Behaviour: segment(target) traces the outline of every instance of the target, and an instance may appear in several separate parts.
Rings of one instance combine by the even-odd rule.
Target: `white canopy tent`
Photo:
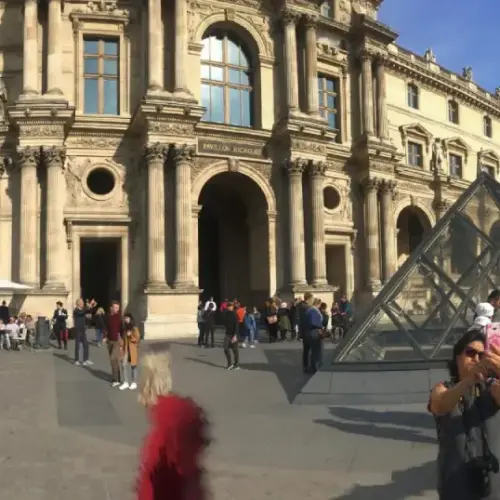
[[[32,287],[18,283],[8,280],[0,279],[0,292],[14,293],[18,293],[23,291],[30,290]]]

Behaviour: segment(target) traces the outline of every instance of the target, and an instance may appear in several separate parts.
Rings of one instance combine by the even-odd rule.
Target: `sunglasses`
[[[484,357],[485,353],[484,351],[479,351],[471,347],[467,347],[464,351],[465,355],[469,358],[477,358],[481,359]]]

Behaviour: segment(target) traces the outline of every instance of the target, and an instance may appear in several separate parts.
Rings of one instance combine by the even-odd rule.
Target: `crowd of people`
[[[18,351],[25,345],[32,345],[34,339],[35,327],[33,317],[23,312],[18,315],[11,315],[5,300],[0,306],[0,350],[9,350]]]

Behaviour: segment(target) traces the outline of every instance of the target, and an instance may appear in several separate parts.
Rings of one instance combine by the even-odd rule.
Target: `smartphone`
[[[488,352],[490,345],[494,345],[500,347],[500,323],[494,322],[486,326],[485,330],[487,341],[487,343],[485,347]]]

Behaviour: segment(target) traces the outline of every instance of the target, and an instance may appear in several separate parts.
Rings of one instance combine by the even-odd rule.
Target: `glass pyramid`
[[[360,317],[335,350],[334,363],[412,362],[449,359],[455,342],[473,322],[474,312],[477,303],[485,300],[492,289],[496,288],[500,282],[500,184],[487,174],[483,173],[466,190],[388,282],[374,300],[371,309]]]

